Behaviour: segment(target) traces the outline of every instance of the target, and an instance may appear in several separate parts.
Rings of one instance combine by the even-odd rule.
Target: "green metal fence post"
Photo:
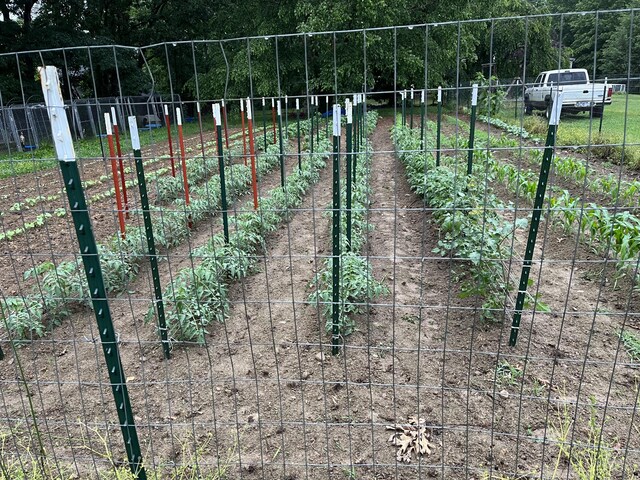
[[[425,103],[425,93],[426,89],[421,91],[421,110],[420,114],[421,118],[421,136],[420,134],[421,142],[421,150],[423,150],[425,146],[424,138],[425,132],[425,112],[426,108]]]
[[[266,115],[266,108],[265,97],[262,97],[262,119],[263,123],[264,145],[264,151],[266,154],[267,150],[267,136]]]
[[[329,108],[329,97],[327,94],[325,97],[326,110],[325,114],[326,118],[325,123],[325,133],[327,140],[329,136],[328,116]]]
[[[296,125],[297,135],[298,157],[298,165],[300,171],[302,169],[301,164],[301,148],[300,125],[300,104],[299,98],[296,98]]]
[[[333,114],[333,210],[332,221],[332,242],[333,246],[332,253],[332,354],[337,355],[340,350],[340,271],[340,114],[339,105],[334,105]]]
[[[228,210],[226,194],[225,168],[224,161],[224,155],[222,139],[222,129],[220,104],[213,104],[213,111],[214,121],[216,128],[217,145],[219,165],[219,174],[221,190],[221,206],[223,222],[223,232],[225,243],[229,242]]]
[[[413,123],[414,105],[414,91],[413,87],[411,87],[410,94],[410,129],[413,130]]]
[[[478,84],[473,84],[472,89],[471,111],[470,126],[470,130],[468,146],[468,156],[467,175],[471,175],[473,166],[474,141],[475,129],[475,124],[477,108]]]
[[[603,120],[605,107],[605,102],[607,97],[608,83],[608,77],[605,77],[604,90],[602,103],[601,108],[599,123],[599,133],[603,132],[602,131]]]
[[[170,359],[171,346],[168,338],[162,294],[162,287],[158,267],[158,261],[156,251],[146,183],[136,117],[134,116],[128,116],[131,143],[134,155],[136,171],[146,237],[154,291],[156,309],[158,317],[158,328],[163,348],[164,355],[166,359]]]
[[[436,144],[436,166],[440,166],[441,146],[441,132],[442,110],[442,87],[438,85],[437,102],[437,121]]]
[[[546,190],[559,120],[562,106],[562,90],[560,90],[556,96],[552,106],[552,111],[550,117],[548,130],[535,199],[523,264],[518,290],[510,335],[509,346],[516,346],[519,329],[529,278],[536,241],[538,232]]]
[[[279,99],[277,101],[277,108],[278,130],[279,141],[280,163],[280,170],[281,186],[284,190],[285,184],[285,170],[284,153],[284,149],[282,129],[282,114],[281,103]]]
[[[352,157],[353,153],[352,144],[352,105],[348,98],[345,102],[346,115],[347,119],[346,128],[346,225],[347,247],[348,251],[351,251],[352,225],[352,214],[351,210],[352,206]]]
[[[42,89],[48,111],[52,129],[56,134],[55,148],[80,249],[81,256],[87,280],[111,387],[130,468],[134,476],[141,480],[147,480],[138,437],[118,345],[118,337],[115,331],[108,302],[98,253],[79,172],[56,67],[55,66],[39,67]]]

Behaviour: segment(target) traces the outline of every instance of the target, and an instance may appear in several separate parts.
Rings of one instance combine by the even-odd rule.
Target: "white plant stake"
[[[262,106],[265,107],[265,97],[262,97]]]
[[[350,100],[348,99],[346,99],[345,106],[346,110],[347,122],[348,124],[352,124],[352,104]]]
[[[562,108],[563,98],[563,89],[559,88],[553,100],[552,111],[549,120],[549,125],[553,125],[555,126],[559,125],[560,117]]]
[[[196,102],[197,112],[199,115],[201,112],[201,110],[199,102]]]
[[[299,110],[300,108],[299,100],[300,99],[296,98],[296,110]]]
[[[413,86],[410,91],[410,99],[413,100],[414,98],[414,91]]]
[[[341,132],[340,117],[341,113],[340,106],[339,104],[334,104],[333,109],[333,135],[339,137]]]
[[[271,99],[271,108],[273,109],[275,106],[275,101],[273,97]]]
[[[437,99],[437,103],[442,103],[442,87],[440,86],[438,86]]]
[[[105,125],[106,134],[107,136],[111,136],[113,133],[112,128],[112,124],[111,122],[109,113],[104,113]]]
[[[176,111],[177,125],[182,126],[182,119],[181,110],[180,108],[176,108]]]
[[[477,106],[478,94],[478,84],[473,84],[472,89],[472,98],[471,105],[473,106]]]
[[[240,103],[240,111],[243,112],[244,112],[244,103],[241,98]]]
[[[246,106],[247,118],[248,120],[252,120],[252,111],[251,102],[249,97],[247,97],[246,100]]]
[[[281,116],[281,103],[279,99],[277,102],[277,114],[280,118]]]
[[[164,107],[164,112],[165,116],[169,116],[168,105],[165,104]]]
[[[136,116],[129,116],[128,119],[132,149],[135,150],[140,150],[141,147],[137,125]]]
[[[117,119],[116,112],[114,107],[111,107],[111,113],[113,125],[117,126],[118,124]]]
[[[75,152],[67,119],[64,109],[64,104],[59,82],[57,70],[55,66],[48,66],[46,67],[39,67],[41,85],[45,98],[45,103],[49,112],[49,117],[51,125],[57,156],[60,161],[71,162],[76,161]]]
[[[421,103],[424,104],[425,102],[425,90],[422,90],[421,95]]]

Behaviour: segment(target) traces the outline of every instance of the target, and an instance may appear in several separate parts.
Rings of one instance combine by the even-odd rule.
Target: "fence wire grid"
[[[415,479],[628,479],[640,476],[640,424],[637,419],[640,352],[640,173],[638,10],[612,10],[231,39],[171,42],[141,47],[91,46],[0,54],[4,91],[0,91],[0,247],[0,478]],[[590,81],[546,84],[541,72],[584,68]],[[64,161],[57,146],[68,138],[74,144],[76,161]],[[581,51],[565,46],[578,27],[587,41]],[[60,107],[51,103],[51,85],[60,82]]]

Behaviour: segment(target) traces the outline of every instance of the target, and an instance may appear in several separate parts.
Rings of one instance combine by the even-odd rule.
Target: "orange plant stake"
[[[170,119],[167,105],[164,105],[165,123],[166,123],[168,139],[169,151],[171,165],[172,171],[172,176],[175,177],[176,175],[174,158],[172,141],[171,132]]]
[[[240,107],[241,123],[242,127],[243,149],[243,156],[245,167],[247,164],[247,155],[246,140],[245,117],[243,100],[240,100]]]
[[[184,142],[182,124],[181,108],[176,108],[176,114],[178,134],[179,138],[180,156],[181,166],[183,178],[184,189],[185,199],[185,203],[187,207],[190,205],[189,184],[188,183],[186,161]],[[190,216],[188,220],[189,228],[193,227]]]
[[[114,107],[111,107],[111,113],[113,124],[113,132],[115,136],[115,141],[117,154],[119,165],[119,170],[121,181],[124,204],[124,207],[126,218],[129,218],[129,213],[128,200],[126,186],[126,181],[125,176],[123,159],[121,151],[120,139],[119,135],[119,131],[116,112]]]
[[[253,192],[254,208],[256,211],[258,208],[258,202],[257,179],[256,165],[255,146],[253,127],[252,116],[252,106],[251,102],[249,98],[247,98],[247,112],[249,135],[250,152],[251,162],[252,188]]]
[[[105,113],[104,116],[108,143],[110,155],[110,158],[115,194],[119,225],[122,240],[125,238],[125,221],[123,211],[122,202],[120,194],[118,169],[116,159],[116,155],[114,145],[112,127],[109,113]]]

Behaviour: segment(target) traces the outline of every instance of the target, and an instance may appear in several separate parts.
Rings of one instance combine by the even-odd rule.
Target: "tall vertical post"
[[[310,153],[313,154],[314,152],[314,131],[313,127],[314,117],[314,96],[312,95],[310,99],[309,115],[309,119],[310,123],[309,126],[310,133],[309,137],[310,143]]]
[[[146,237],[152,276],[155,300],[155,305],[158,318],[158,329],[163,348],[164,355],[166,359],[170,359],[171,346],[168,337],[162,293],[162,287],[158,267],[158,261],[156,251],[146,183],[142,158],[140,142],[136,118],[135,116],[129,116],[128,119],[131,141],[134,157],[144,223],[145,233]]]
[[[414,91],[413,87],[411,87],[410,92],[410,129],[413,130],[413,120],[414,102]]]
[[[296,129],[297,133],[298,160],[298,165],[300,171],[302,169],[301,164],[301,149],[300,126],[300,103],[299,98],[296,98],[296,121],[297,125]]]
[[[126,181],[124,165],[123,158],[121,150],[120,138],[116,112],[114,107],[110,107],[113,124],[113,131],[115,139],[115,143],[118,160],[120,177],[124,204],[124,209],[126,218],[129,218],[128,196],[127,197]]]
[[[474,146],[475,124],[477,107],[478,89],[478,84],[473,84],[472,89],[471,111],[470,126],[470,131],[468,145],[468,154],[467,175],[471,175],[472,173],[473,162]]]
[[[425,113],[426,107],[425,102],[425,98],[426,86],[425,88],[421,93],[421,110],[420,114],[421,118],[420,124],[421,126],[421,136],[420,134],[421,142],[421,150],[424,150],[425,146],[424,138],[425,130]]]
[[[275,102],[274,98],[271,98],[272,117],[273,135],[273,142],[275,145],[277,141],[276,134],[276,119]]]
[[[333,110],[333,195],[332,228],[332,338],[332,355],[338,355],[340,348],[340,263],[340,106],[336,104]]]
[[[348,251],[351,251],[352,225],[352,173],[352,158],[353,154],[352,141],[352,124],[353,120],[352,115],[352,105],[348,98],[345,102],[346,115],[347,119],[346,126],[346,203],[346,225],[347,247]]]
[[[55,147],[76,232],[95,316],[110,383],[130,468],[134,477],[140,480],[147,480],[138,437],[119,350],[118,339],[113,325],[96,244],[88,211],[67,119],[57,71],[55,66],[39,67],[41,84],[55,141]]]
[[[441,146],[441,133],[442,111],[442,87],[438,85],[437,98],[437,110],[436,143],[436,166],[440,166]]]
[[[406,126],[406,90],[401,91],[401,102],[402,122],[402,126]]]
[[[563,93],[560,88],[553,102],[545,145],[537,188],[532,215],[518,290],[510,335],[509,346],[515,346],[516,345],[526,294],[532,262],[542,211],[553,153],[556,139],[557,129],[559,122],[562,107]]]
[[[243,150],[243,160],[245,167],[247,164],[247,154],[246,135],[245,120],[244,103],[242,99],[240,99],[240,106],[241,126],[242,130]]]
[[[221,206],[223,222],[223,231],[225,243],[229,243],[228,210],[226,192],[225,171],[223,145],[222,140],[222,124],[220,104],[213,104],[213,110],[214,124],[217,134],[217,145],[219,165],[220,190],[221,192]]]
[[[355,142],[354,153],[352,160],[352,170],[350,173],[352,177],[352,180],[355,184],[357,175],[356,174],[357,159],[357,155],[359,151],[359,140],[358,136],[361,129],[361,127],[359,123],[361,115],[360,106],[360,94],[354,94],[354,106],[353,108],[356,113],[356,124],[355,122],[357,133],[355,136]]]
[[[320,120],[321,119],[316,119],[316,141],[319,143]],[[318,112],[321,112],[321,109],[320,109],[318,96],[316,94],[315,99],[315,103]]]
[[[267,150],[267,138],[266,117],[266,112],[265,97],[262,97],[262,118],[263,124],[264,144],[264,151],[266,154]]]
[[[285,129],[286,135],[288,138],[288,95],[285,95],[284,102],[284,115]]]
[[[257,210],[258,206],[257,174],[256,167],[255,145],[253,131],[253,107],[251,99],[248,97],[246,100],[246,109],[248,122],[251,168],[253,197],[254,205],[254,210]]]
[[[282,128],[282,116],[281,103],[279,99],[277,102],[277,113],[278,123],[279,141],[280,161],[280,165],[281,187],[284,188],[285,186],[285,173],[284,150]]]
[[[121,238],[125,239],[125,222],[122,203],[119,182],[118,166],[117,165],[113,139],[113,133],[109,113],[104,113],[105,125],[108,143],[111,167],[114,185],[117,213]]]
[[[221,102],[221,111],[224,131],[225,145],[228,152],[229,150],[229,145],[228,122],[228,118],[226,105],[224,99],[222,99]]]
[[[180,155],[180,159],[183,181],[185,204],[188,209],[190,202],[190,195],[187,171],[186,160],[186,155],[184,141],[181,110],[180,108],[176,108],[176,112],[177,126],[179,139]],[[189,214],[188,219],[189,228],[191,228],[191,218]]]
[[[327,94],[325,97],[326,110],[325,115],[326,116],[325,123],[325,135],[327,139],[329,136],[329,128],[328,124],[329,110],[329,97]]]
[[[171,123],[169,115],[168,107],[165,103],[164,108],[165,122],[167,130],[167,137],[169,149],[169,153],[172,173],[172,177],[176,177],[175,164],[173,150],[172,138],[171,133]]]
[[[605,103],[607,98],[608,86],[608,77],[605,77],[604,89],[600,115],[599,122],[599,133],[603,132],[602,131],[603,120],[605,107]]]

